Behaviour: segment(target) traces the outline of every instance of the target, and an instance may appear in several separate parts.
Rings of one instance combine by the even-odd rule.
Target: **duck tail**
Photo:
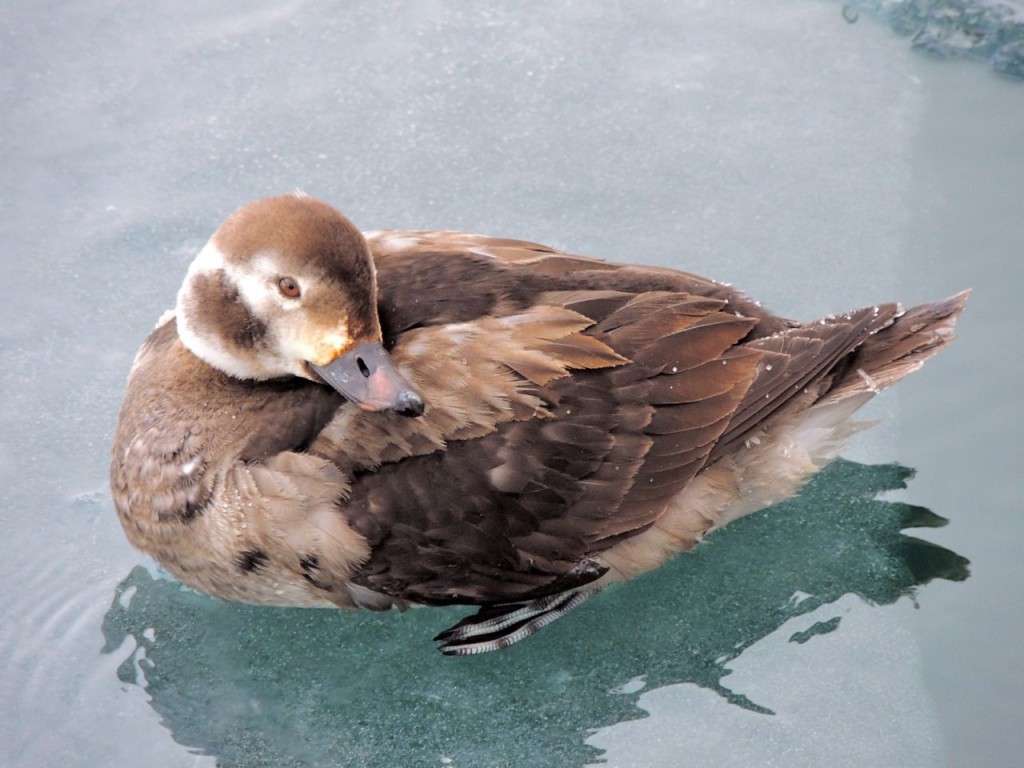
[[[874,393],[893,384],[918,369],[930,358],[949,344],[956,336],[954,328],[970,294],[970,290],[965,290],[945,299],[921,304],[898,314],[893,321],[867,338],[850,359],[820,402],[825,403],[836,402],[864,392]]]
[[[783,411],[764,432],[748,431],[734,438],[734,444],[743,439],[742,472],[736,472],[734,459],[725,455],[720,470],[728,480],[737,484],[736,499],[706,514],[714,529],[745,515],[790,497],[815,473],[838,456],[850,436],[873,423],[854,420],[854,413],[877,393],[916,370],[955,338],[954,327],[970,293],[964,291],[946,299],[923,304],[903,312],[893,305],[879,307],[877,326],[822,380],[823,388],[807,408],[798,401],[789,411]],[[691,495],[701,493],[702,486],[696,485],[680,498],[679,504],[694,506],[703,502]],[[710,472],[704,482],[712,483],[716,476]],[[868,317],[875,315],[870,307]]]

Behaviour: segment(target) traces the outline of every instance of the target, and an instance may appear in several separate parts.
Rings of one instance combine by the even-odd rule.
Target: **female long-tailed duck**
[[[117,510],[130,543],[153,556],[186,585],[222,598],[266,605],[364,607],[465,604],[480,611],[438,636],[444,654],[467,654],[507,647],[561,616],[611,583],[656,567],[673,553],[692,548],[707,532],[796,493],[807,478],[835,457],[856,426],[849,417],[878,391],[907,375],[950,342],[967,293],[907,310],[885,303],[803,325],[770,313],[729,286],[674,270],[614,264],[519,241],[450,232],[390,231],[364,235],[329,204],[294,194],[251,202],[226,219],[188,269],[175,306],[142,345],[131,371],[114,443],[111,482]]]

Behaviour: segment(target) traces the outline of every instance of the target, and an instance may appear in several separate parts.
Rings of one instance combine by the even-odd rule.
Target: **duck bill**
[[[397,368],[381,344],[377,342],[364,342],[358,344],[349,352],[322,366],[309,363],[311,367],[322,380],[362,409],[370,411],[392,411],[409,416],[420,416],[424,409],[424,402],[408,380]]]

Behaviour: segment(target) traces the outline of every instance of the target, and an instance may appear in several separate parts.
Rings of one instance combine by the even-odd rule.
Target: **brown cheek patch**
[[[267,334],[267,324],[252,314],[239,295],[237,288],[228,279],[222,269],[211,273],[198,274],[193,277],[192,305],[189,309],[196,318],[199,326],[209,328],[216,328],[224,340],[238,347],[249,348],[256,348]]]

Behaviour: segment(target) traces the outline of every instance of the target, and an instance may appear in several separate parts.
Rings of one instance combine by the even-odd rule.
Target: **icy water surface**
[[[991,68],[1016,50],[1012,16],[993,39],[966,7],[1019,9],[1017,4],[850,3],[803,0],[656,3],[250,2],[195,3],[88,0],[75,4],[14,2],[0,16],[0,268],[7,290],[0,308],[2,371],[0,470],[0,766],[729,766],[1006,766],[1024,754],[1024,574],[1021,570],[1020,345],[1024,203],[1024,84]],[[796,501],[733,525],[656,573],[609,591],[509,652],[472,659],[444,659],[429,639],[462,613],[454,609],[385,614],[287,611],[226,604],[180,589],[123,541],[106,486],[108,448],[124,380],[137,346],[173,297],[190,259],[225,215],[248,199],[298,188],[329,200],[365,228],[453,228],[522,237],[605,258],[678,267],[736,283],[777,311],[803,319],[896,297],[910,304],[975,287],[956,345],[869,408],[884,424],[865,434]],[[921,31],[982,61],[939,59]],[[893,13],[922,11],[921,27],[892,34]]]

